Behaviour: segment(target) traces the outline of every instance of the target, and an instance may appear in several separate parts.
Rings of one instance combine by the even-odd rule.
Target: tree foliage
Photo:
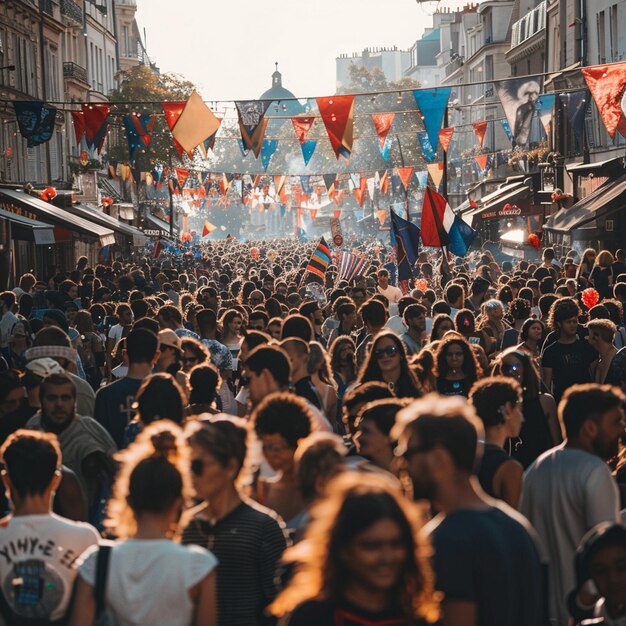
[[[380,68],[376,67],[370,70],[365,66],[359,63],[351,62],[349,68],[349,77],[350,81],[347,87],[339,91],[342,93],[360,93],[392,90],[415,89],[421,86],[419,82],[409,77],[403,77],[397,81],[388,81],[384,73]]]
[[[168,163],[170,159],[170,148],[173,152],[172,158],[177,158],[172,138],[160,105],[163,101],[186,101],[196,88],[192,82],[177,74],[159,74],[140,64],[123,73],[120,86],[110,92],[109,97],[112,102],[129,103],[128,112],[144,112],[156,115],[152,138],[145,154],[136,154],[141,163],[141,170],[147,169],[157,162]],[[121,117],[112,130],[109,148],[109,158],[128,162],[128,147]]]

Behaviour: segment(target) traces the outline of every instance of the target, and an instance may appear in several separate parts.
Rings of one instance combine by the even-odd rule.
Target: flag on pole
[[[323,281],[324,280],[325,272],[330,263],[331,255],[329,247],[324,238],[322,237],[318,245],[314,251],[305,271],[319,278]]]
[[[208,220],[205,220],[202,233],[202,237],[205,237],[211,234],[217,227],[209,222]]]
[[[156,259],[157,257],[158,259],[160,255],[164,248],[164,245],[161,239],[158,239],[155,243],[154,245],[152,258]]]
[[[343,250],[340,254],[338,280],[345,280],[349,282],[356,278],[356,277],[364,275],[369,267],[369,264],[366,257],[357,255]]]
[[[423,245],[437,247],[447,247],[449,251],[458,256],[465,256],[477,232],[464,222],[461,217],[455,214],[444,197],[427,186],[425,191],[422,209],[421,230],[421,236]]]
[[[401,281],[410,280],[413,276],[413,267],[418,258],[419,252],[419,246],[420,230],[418,226],[402,218],[398,215],[390,208],[391,230],[397,246],[396,257],[396,262],[398,269],[398,279]]]

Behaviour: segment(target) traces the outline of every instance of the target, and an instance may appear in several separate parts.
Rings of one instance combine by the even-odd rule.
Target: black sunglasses
[[[377,359],[380,359],[386,356],[393,356],[398,354],[398,348],[395,346],[388,346],[385,348],[379,348],[374,351],[374,354]]]

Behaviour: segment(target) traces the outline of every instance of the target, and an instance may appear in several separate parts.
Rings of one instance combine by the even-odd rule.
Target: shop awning
[[[92,220],[105,227],[110,228],[115,231],[132,239],[136,237],[141,237],[145,239],[144,233],[138,229],[130,225],[124,223],[102,212],[95,208],[83,203],[75,203],[66,209],[73,214],[88,220]]]
[[[591,174],[597,174],[601,173],[607,175],[615,171],[623,170],[622,163],[623,158],[620,157],[592,163],[579,163],[565,166],[568,172],[584,176]]]
[[[146,213],[146,220],[154,226],[154,228],[143,229],[143,234],[147,236],[171,238],[170,231],[170,224],[150,213]],[[174,229],[174,237],[176,237],[176,229]]]
[[[83,235],[99,238],[101,246],[111,245],[115,243],[114,231],[110,228],[102,226],[94,221],[90,221],[23,192],[6,188],[0,188],[0,207],[11,212],[21,213],[24,211],[33,215],[44,223],[62,227],[71,231],[75,231]]]
[[[604,217],[626,207],[626,175],[614,181],[608,181],[599,187],[590,194],[569,208],[563,208],[549,218],[544,226],[546,230],[557,232],[570,232],[575,228],[582,227],[600,217]]]
[[[52,226],[29,218],[24,216],[0,209],[0,218],[5,218],[11,222],[11,231],[13,239],[25,241],[32,241],[38,245],[50,245],[55,243],[54,230]]]
[[[535,207],[531,202],[531,197],[530,188],[523,184],[521,185],[516,185],[514,189],[510,190],[471,212],[462,216],[465,222],[473,226],[482,221],[497,219],[521,217],[538,214],[542,211],[542,207]],[[505,208],[507,204],[512,206],[512,208]]]

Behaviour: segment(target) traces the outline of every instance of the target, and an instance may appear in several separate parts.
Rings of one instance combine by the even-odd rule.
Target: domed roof
[[[276,69],[272,76],[272,87],[263,93],[259,98],[261,100],[271,100],[272,104],[268,112],[269,115],[282,115],[291,116],[298,115],[304,112],[303,106],[295,99],[295,95],[290,91],[282,86],[282,75],[278,70],[278,63],[276,63]],[[280,107],[277,114],[271,107],[276,103],[277,105],[280,100]]]

